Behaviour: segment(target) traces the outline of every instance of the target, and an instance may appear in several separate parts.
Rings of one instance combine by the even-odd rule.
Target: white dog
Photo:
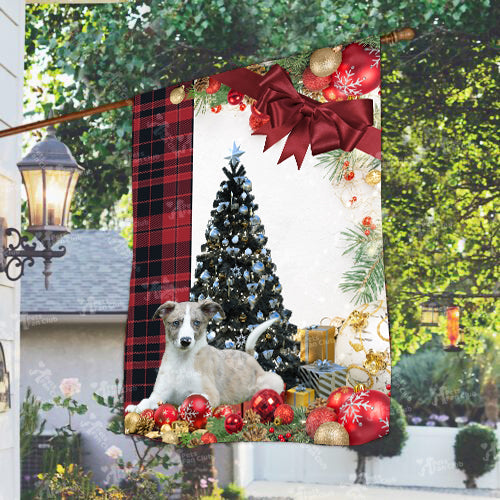
[[[276,319],[269,320],[256,327],[248,337],[245,347],[246,352],[230,349],[222,350],[209,346],[206,339],[206,327],[211,318],[218,312],[225,317],[222,307],[211,300],[207,299],[199,302],[187,302],[179,303],[168,301],[160,306],[152,318],[161,317],[165,325],[166,337],[166,346],[152,394],[137,405],[127,405],[126,412],[141,412],[146,409],[156,409],[159,401],[179,405],[188,396],[195,393],[205,395],[214,408],[220,404],[237,404],[251,398],[258,390],[269,388],[281,393],[284,388],[283,380],[276,373],[264,371],[253,356],[255,344],[260,336]]]

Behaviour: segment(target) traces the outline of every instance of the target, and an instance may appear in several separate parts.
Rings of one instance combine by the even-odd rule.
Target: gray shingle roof
[[[129,289],[132,255],[126,241],[116,231],[84,230],[74,230],[53,246],[56,250],[60,244],[67,248],[66,256],[52,260],[52,274],[50,278],[49,290],[45,290],[42,259],[36,259],[33,267],[27,267],[21,282],[21,313],[84,313],[88,314],[123,313],[127,312],[129,299]]]

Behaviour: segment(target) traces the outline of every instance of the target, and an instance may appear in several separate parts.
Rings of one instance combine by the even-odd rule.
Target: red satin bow
[[[310,144],[313,156],[315,155],[340,148],[346,151],[352,151],[365,133],[366,129],[373,124],[373,105],[371,99],[321,103],[299,93],[295,89],[287,73],[278,65],[274,65],[264,77],[260,83],[261,90],[256,106],[259,111],[270,116],[270,121],[259,128],[253,135],[267,135],[264,150],[265,151],[284,137],[289,134],[278,163],[294,155],[299,169]]]

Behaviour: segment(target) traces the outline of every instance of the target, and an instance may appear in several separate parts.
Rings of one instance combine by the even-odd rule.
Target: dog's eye
[[[181,323],[177,320],[172,323],[173,326],[178,327],[180,324]]]
[[[193,322],[194,327],[195,326],[199,326],[200,325],[200,321],[196,320]]]

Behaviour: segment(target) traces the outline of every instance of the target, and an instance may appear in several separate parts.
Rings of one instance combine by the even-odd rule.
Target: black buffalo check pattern
[[[193,99],[185,99],[180,105],[173,105],[168,97],[173,87],[150,91],[134,98],[133,113],[132,176],[133,202],[133,258],[125,349],[124,399],[125,405],[136,404],[151,394],[164,350],[164,332],[160,319],[152,320],[154,313],[160,304],[168,300],[184,301],[189,300],[191,264],[191,231],[193,134]]]

